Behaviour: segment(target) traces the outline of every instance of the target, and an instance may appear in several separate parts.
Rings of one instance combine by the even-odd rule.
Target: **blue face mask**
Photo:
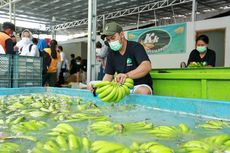
[[[120,40],[117,40],[109,43],[110,48],[114,51],[118,51],[122,48],[122,44],[118,41]]]

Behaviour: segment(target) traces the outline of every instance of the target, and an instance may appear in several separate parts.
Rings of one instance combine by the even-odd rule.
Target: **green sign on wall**
[[[129,31],[127,33],[128,40],[133,41],[139,42],[143,45],[145,49],[148,54],[170,54],[185,53],[186,51],[186,24],[184,23],[182,24],[170,25],[158,27],[149,28],[145,29],[141,29]]]

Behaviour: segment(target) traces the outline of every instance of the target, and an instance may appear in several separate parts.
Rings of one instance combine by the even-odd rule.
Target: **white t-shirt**
[[[22,47],[20,56],[21,55],[22,56],[26,56],[39,57],[39,51],[37,47],[37,45],[28,44],[29,45],[27,45],[23,47]],[[31,45],[32,45],[31,50],[31,52],[29,49]]]

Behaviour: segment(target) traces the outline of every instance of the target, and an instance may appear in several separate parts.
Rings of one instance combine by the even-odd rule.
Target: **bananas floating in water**
[[[32,153],[45,153],[43,152],[52,153],[58,153],[67,152],[65,153],[74,152],[79,152],[86,153],[90,151],[91,145],[91,141],[87,138],[85,137],[81,138],[73,134],[69,134],[65,135],[59,135],[53,139],[51,140],[49,140],[43,144],[39,142],[37,144],[32,150]]]
[[[114,135],[120,133],[126,133],[124,134],[131,133],[147,133],[151,130],[153,129],[153,125],[150,123],[140,122],[128,123],[120,124],[116,123],[116,124],[109,121],[100,121],[102,122],[97,122],[93,124],[90,126],[91,130],[92,130],[98,135]]]
[[[154,129],[148,132],[159,138],[174,138],[180,136],[182,134],[188,134],[190,131],[189,127],[186,125],[182,123],[177,127],[178,126],[159,126],[154,128]]]
[[[133,83],[134,84],[133,80],[129,78],[128,77],[125,81],[125,83],[121,85],[117,83],[114,81],[111,82],[107,81],[101,81],[97,83],[94,85],[97,89],[96,88],[96,93],[97,93],[99,98],[104,102],[118,102],[125,97],[125,96],[130,94],[130,90],[134,87]]]
[[[130,149],[129,149],[125,146],[121,144],[111,142],[107,141],[96,141],[92,143],[92,145],[91,150],[95,153],[131,153]]]
[[[131,146],[132,153],[148,153],[146,152],[151,153],[174,153],[174,151],[170,148],[164,145],[160,144],[156,142],[147,142],[139,145],[138,143],[134,142]]]
[[[18,123],[20,124],[12,125],[11,130],[16,133],[20,133],[22,132],[24,133],[32,131],[38,131],[39,129],[44,127],[47,126],[47,123],[43,121],[31,120],[30,121],[24,122],[23,122]]]
[[[227,122],[220,120],[209,120],[211,121],[207,121],[206,123],[198,125],[198,128],[213,129],[217,129],[230,128],[230,124]]]
[[[225,152],[230,150],[230,136],[225,134],[221,135],[213,136],[200,140],[195,140],[187,142],[181,146],[181,147],[178,151],[178,153],[213,153],[218,152],[223,153],[221,152],[225,153]]]

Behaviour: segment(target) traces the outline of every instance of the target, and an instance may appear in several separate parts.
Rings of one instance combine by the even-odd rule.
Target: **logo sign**
[[[141,35],[140,36],[138,40],[144,47],[147,52],[152,53],[156,53],[164,51],[169,45],[171,41],[171,36],[167,31],[161,30],[152,30],[147,32],[146,32]]]
[[[141,29],[129,31],[127,32],[127,36],[128,40],[138,42],[142,44],[148,54],[172,54],[185,53],[186,51],[186,24],[181,24],[170,25],[159,27],[154,27],[145,29]]]

